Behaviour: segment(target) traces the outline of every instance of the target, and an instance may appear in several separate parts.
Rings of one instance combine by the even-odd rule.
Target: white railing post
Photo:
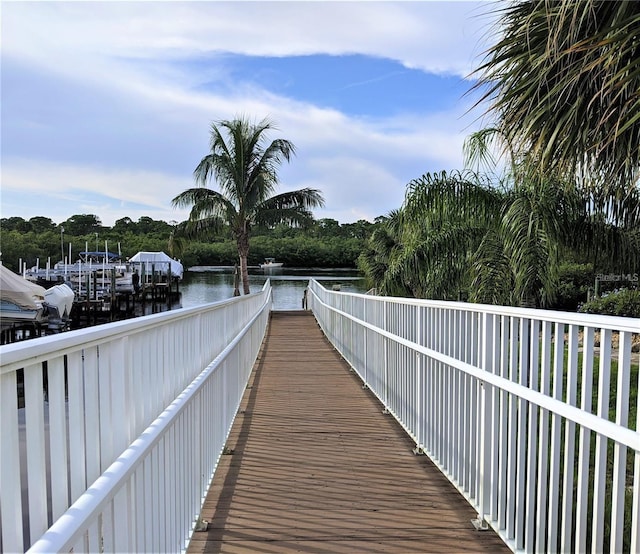
[[[487,521],[490,517],[491,509],[491,488],[492,477],[491,473],[492,435],[492,428],[494,424],[491,418],[492,410],[491,400],[492,396],[492,388],[486,381],[480,383],[480,413],[478,431],[479,455],[478,482],[479,486],[478,505],[478,519],[473,522],[478,529],[488,529]],[[482,337],[481,368],[484,372],[493,373],[494,321],[494,316],[485,312],[482,318]]]
[[[347,321],[365,328],[367,343],[377,341],[383,345],[377,352],[377,379],[371,379],[372,389],[410,435],[425,445],[423,450],[477,510],[478,520],[494,528],[512,550],[532,552],[583,551],[589,546],[594,553],[605,549],[605,536],[611,550],[638,549],[640,538],[640,443],[637,430],[629,428],[629,413],[631,341],[640,335],[640,321],[632,319],[471,304],[391,298],[380,299],[379,317],[362,322],[345,301],[319,286],[313,296],[314,314],[329,337]],[[609,374],[616,374],[616,360],[612,353],[612,339],[620,335],[617,377],[611,395],[615,395],[615,422],[609,419],[610,391]],[[600,355],[598,385],[593,383],[593,359]],[[417,357],[415,377],[405,370],[414,360],[406,353],[413,351]],[[361,356],[346,353],[347,359],[360,372]],[[598,329],[601,335],[600,352],[596,352]],[[611,493],[612,505],[605,503],[605,493]],[[456,312],[464,313],[457,327]],[[608,447],[613,446],[613,456],[607,458]],[[604,535],[610,521],[611,535]],[[597,399],[598,405],[591,407],[591,399]],[[632,470],[628,456],[634,457]],[[579,348],[583,361],[578,364]]]
[[[563,553],[571,550],[572,526],[572,515],[574,504],[574,486],[575,428],[575,422],[568,419],[565,422],[564,445],[564,459],[562,497],[562,523],[560,548]],[[578,367],[578,325],[569,325],[567,380],[566,403],[572,406],[576,405]]]
[[[632,499],[631,531],[630,544],[630,552],[636,552],[640,551],[640,449],[635,451]],[[637,399],[636,414],[640,414],[640,394],[638,394]],[[640,391],[640,371],[639,371],[637,386]],[[640,430],[640,424],[636,423],[636,430]],[[635,416],[640,418],[640,415]]]
[[[626,480],[625,470],[627,447],[619,443],[614,443],[614,457],[612,483],[612,508],[610,552],[623,552],[623,545],[624,505],[625,500]],[[630,373],[631,334],[627,332],[620,332],[619,337],[619,353],[616,398],[616,416],[615,420],[618,425],[624,426],[628,425],[629,409]]]
[[[545,552],[546,546],[546,538],[548,503],[548,495],[553,493],[548,492],[548,484],[549,470],[548,466],[549,454],[549,412],[545,409],[540,409],[539,422],[540,433],[539,448],[540,448],[537,484],[537,506],[535,528],[535,552],[541,554]],[[542,326],[541,343],[541,374],[540,393],[550,397],[551,373],[551,348],[552,326],[550,322],[544,321]]]
[[[180,310],[64,333],[0,347],[0,518],[3,552],[32,551],[183,551],[195,518],[193,507],[202,505],[201,474],[212,475],[228,429],[219,435],[218,451],[209,456],[206,471],[192,461],[203,459],[194,441],[200,434],[191,434],[185,425],[193,402],[200,402],[200,388],[213,395],[208,381],[213,381],[217,370],[231,372],[230,389],[219,394],[223,402],[206,401],[214,408],[211,419],[231,424],[258,350],[268,319],[262,315],[271,308],[268,281],[262,293],[205,306]],[[196,316],[199,321],[216,320],[217,328],[228,330],[227,342],[192,342],[199,331],[190,323]],[[202,367],[201,349],[207,350],[209,367]],[[19,387],[18,373],[24,375],[24,387]],[[29,502],[22,507],[22,494],[27,494]],[[48,531],[50,509],[54,524]]]
[[[2,440],[0,440],[0,504],[4,507],[11,506],[11,509],[1,509],[0,514],[0,523],[2,527],[2,535],[3,547],[6,552],[20,552],[24,550],[23,542],[22,499],[20,479],[19,431],[17,395],[17,380],[15,372],[0,375],[0,427]]]
[[[46,531],[48,525],[47,517],[45,436],[44,415],[43,381],[42,364],[34,364],[24,368],[25,414],[26,412],[26,441],[30,533],[32,543]]]
[[[592,552],[603,551],[604,539],[605,515],[604,511],[605,503],[605,488],[607,481],[607,439],[600,434],[596,434],[595,446],[593,498],[592,531]],[[612,332],[608,329],[601,329],[600,334],[600,361],[598,377],[598,385],[597,414],[600,418],[608,419],[609,415],[610,381],[611,343]]]
[[[575,510],[576,540],[575,549],[579,552],[585,552],[588,532],[587,525],[590,450],[591,432],[586,427],[581,426],[579,432],[579,439],[577,473],[577,494]],[[581,409],[591,414],[593,384],[594,328],[585,328],[583,332],[583,346],[581,394]]]
[[[424,448],[423,426],[424,422],[423,413],[424,406],[423,387],[423,358],[421,354],[417,353],[411,353],[416,357],[415,366],[414,408],[413,408],[417,452],[422,452]],[[416,336],[415,340],[418,344],[422,342],[423,322],[423,310],[417,307],[416,328]]]
[[[538,451],[538,406],[533,403],[528,403],[527,456],[526,468],[528,476],[533,476],[537,474]],[[529,371],[528,388],[539,391],[539,355],[540,321],[532,319],[530,325],[530,332],[527,338],[529,342],[529,362],[528,367]],[[524,547],[526,552],[533,552],[535,537],[535,513],[531,507],[536,497],[536,486],[535,479],[529,478],[526,484],[526,501],[527,509],[524,538]]]

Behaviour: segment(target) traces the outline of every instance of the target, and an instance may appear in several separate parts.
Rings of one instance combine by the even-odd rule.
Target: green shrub
[[[628,289],[621,289],[596,298],[582,305],[579,311],[584,313],[631,317],[640,318],[640,290]]]
[[[558,272],[558,287],[555,301],[551,307],[553,309],[565,311],[577,311],[580,304],[587,299],[589,289],[593,287],[594,277],[593,266],[590,264],[582,264],[567,262],[560,265]]]

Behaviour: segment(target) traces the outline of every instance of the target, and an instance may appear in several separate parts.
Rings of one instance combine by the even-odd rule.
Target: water
[[[366,293],[366,283],[357,270],[347,269],[295,268],[283,268],[263,270],[258,267],[249,267],[250,290],[256,292],[261,289],[268,277],[271,281],[274,310],[290,310],[301,309],[304,290],[312,277],[320,281],[329,289],[339,286],[342,292]],[[234,283],[234,267],[196,266],[186,271],[180,286],[182,294],[182,307],[189,307],[223,300],[233,297]]]

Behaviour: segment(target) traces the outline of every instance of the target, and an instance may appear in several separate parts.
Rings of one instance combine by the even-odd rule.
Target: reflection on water
[[[339,285],[341,291],[362,293],[366,292],[366,286],[364,280],[356,270],[319,269],[315,268],[306,269],[300,268],[293,269],[285,268],[266,270],[255,268],[249,268],[250,286],[252,292],[258,291],[263,285],[267,278],[271,279],[273,295],[273,310],[280,310],[301,309],[303,294],[309,280],[313,278],[323,282],[327,288],[331,289],[335,285]],[[198,266],[186,271],[181,285],[182,299],[182,307],[189,307],[227,299],[233,297],[234,279],[234,267]]]

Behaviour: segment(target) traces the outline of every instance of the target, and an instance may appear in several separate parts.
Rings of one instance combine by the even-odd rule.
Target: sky
[[[472,76],[491,40],[493,2],[282,1],[140,1],[136,2],[40,1],[31,2],[4,0],[0,3],[1,160],[0,218],[46,216],[58,224],[75,214],[96,214],[107,227],[126,216],[136,221],[143,216],[175,223],[187,219],[189,209],[173,209],[171,199],[194,184],[193,170],[208,151],[211,123],[243,116],[255,122],[268,118],[276,127],[266,138],[292,140],[297,154],[280,168],[278,193],[308,187],[321,190],[326,206],[314,210],[314,216],[349,223],[364,219],[370,221],[402,206],[407,184],[427,172],[462,169],[464,137],[488,124],[482,106],[475,106]]]

